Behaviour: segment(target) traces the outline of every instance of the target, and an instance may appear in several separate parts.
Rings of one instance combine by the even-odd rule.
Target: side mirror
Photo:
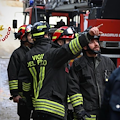
[[[13,27],[14,29],[17,28],[17,20],[13,20]]]

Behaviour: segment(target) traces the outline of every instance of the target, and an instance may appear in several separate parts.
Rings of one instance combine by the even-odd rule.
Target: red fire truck
[[[111,58],[114,62],[117,67],[120,66],[120,17],[119,13],[120,7],[119,8],[120,2],[119,0],[94,0],[81,0],[82,2],[77,3],[73,3],[63,4],[59,6],[57,6],[58,2],[53,4],[54,7],[56,4],[56,7],[47,9],[45,4],[34,4],[30,7],[26,7],[23,12],[25,16],[24,23],[25,24],[33,24],[38,21],[47,22],[52,26],[51,33],[52,33],[59,27],[59,22],[62,18],[65,23],[65,25],[70,26],[74,26],[77,32],[81,32],[84,31],[85,27],[85,17],[86,11],[89,11],[89,13],[87,21],[87,27],[92,26],[96,26],[102,23],[103,25],[100,29],[103,33],[100,38],[101,52],[102,54]],[[16,22],[15,19],[14,22]]]
[[[88,19],[88,26],[96,26],[102,23],[103,25],[100,29],[103,33],[100,38],[101,52],[102,54],[111,58],[117,67],[119,67],[120,65],[120,15],[118,11],[120,10],[119,4],[120,6],[120,1],[118,0],[104,0],[104,1],[101,7],[95,7],[91,8],[90,13]]]

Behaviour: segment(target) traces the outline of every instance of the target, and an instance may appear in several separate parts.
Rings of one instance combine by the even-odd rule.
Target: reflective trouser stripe
[[[83,104],[83,99],[82,94],[77,94],[70,96],[70,100],[73,106],[73,107],[77,106],[81,104]]]
[[[45,99],[34,99],[33,97],[33,106],[35,109],[36,110],[41,110],[56,114],[60,116],[64,117],[65,113],[65,109],[64,106],[56,102]]]
[[[9,86],[10,90],[18,89],[18,80],[13,80],[9,81]]]

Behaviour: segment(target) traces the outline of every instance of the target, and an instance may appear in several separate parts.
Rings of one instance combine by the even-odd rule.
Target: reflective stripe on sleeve
[[[77,94],[70,96],[70,100],[73,106],[73,107],[77,106],[81,104],[83,104],[83,99],[82,94]]]
[[[80,45],[78,37],[76,38],[70,41],[72,42],[69,43],[69,47],[71,51],[74,55],[80,52],[82,49],[81,45]]]
[[[31,90],[31,83],[27,83],[23,82],[22,85],[23,89],[22,87],[23,91],[26,91],[27,92]]]
[[[9,81],[9,86],[10,90],[18,89],[18,80],[13,80]]]

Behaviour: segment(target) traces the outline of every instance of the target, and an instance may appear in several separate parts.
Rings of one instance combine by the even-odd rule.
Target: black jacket
[[[81,51],[82,47],[80,46],[83,46],[89,42],[85,37],[84,33],[80,38],[76,38],[69,43],[64,45],[59,48],[56,48],[51,45],[53,44],[50,44],[49,39],[45,39],[45,38],[38,40],[39,41],[30,52],[28,52],[22,64],[19,74],[19,80],[21,80],[24,82],[23,85],[23,90],[26,91],[26,94],[32,92],[32,103],[35,110],[48,114],[55,116],[61,119],[64,119],[66,110],[67,98],[66,100],[67,92],[67,84],[65,68],[65,63],[72,58]]]
[[[107,82],[108,78],[112,72],[115,68],[115,66],[111,59],[110,58],[99,55],[98,54],[97,58],[93,58],[87,57],[86,55],[79,58],[75,59],[71,68],[70,73],[73,79],[69,84],[69,90],[71,101],[74,95],[79,96],[81,105],[79,106],[77,106],[78,108],[75,109],[81,109],[78,107],[80,107],[83,108],[80,106],[83,105],[83,107],[87,112],[90,111],[98,110],[100,108],[103,97],[103,95],[105,87],[105,83]],[[73,100],[72,103],[75,108],[77,104],[76,102],[75,104]],[[77,88],[75,89],[74,90],[74,85]],[[94,62],[95,61],[97,62]]]
[[[119,120],[120,118],[120,67],[118,67],[118,68],[114,70],[109,78],[107,85],[106,83],[105,93],[104,91],[104,96],[101,109],[100,112],[100,116],[99,120]]]
[[[20,46],[20,47],[13,51],[13,52],[10,58],[7,69],[8,74],[9,86],[10,92],[12,96],[20,95],[19,94],[19,92],[22,92],[21,81],[18,81],[18,75],[20,68],[20,64],[23,59],[25,55],[29,50],[31,48],[26,47],[23,45]]]

